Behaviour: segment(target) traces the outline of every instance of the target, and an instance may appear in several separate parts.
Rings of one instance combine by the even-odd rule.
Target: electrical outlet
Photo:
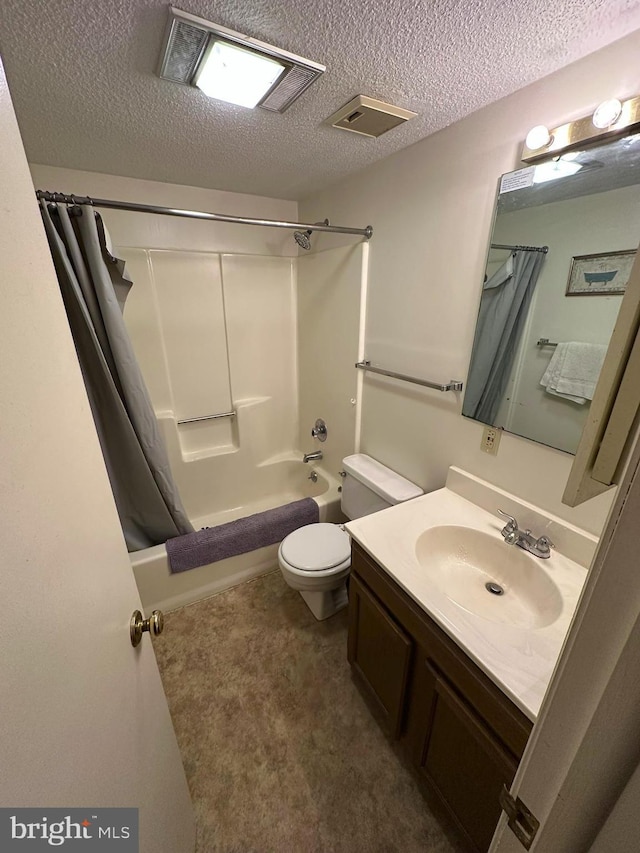
[[[501,428],[489,427],[484,427],[481,445],[481,450],[486,453],[492,455],[497,455],[499,447],[502,430]]]

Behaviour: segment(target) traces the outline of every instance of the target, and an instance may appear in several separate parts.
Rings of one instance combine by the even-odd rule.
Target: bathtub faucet
[[[318,460],[322,460],[323,456],[323,452],[320,450],[309,453],[305,453],[303,457],[303,463],[307,463],[310,461]]]

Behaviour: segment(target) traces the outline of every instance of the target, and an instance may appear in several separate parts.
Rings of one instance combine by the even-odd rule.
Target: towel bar
[[[179,420],[177,422],[178,425],[207,420],[230,417],[235,417],[236,413],[234,410],[230,412],[220,413],[207,416],[203,416]]]
[[[443,392],[450,391],[460,391],[463,387],[463,382],[456,380],[451,380],[445,384],[428,381],[395,372],[372,366],[370,361],[365,361],[355,363],[356,368],[373,373],[397,379],[433,389]]]
[[[537,341],[536,346],[540,347],[549,346],[554,347],[558,346],[558,342],[553,342],[546,338],[541,338]]]

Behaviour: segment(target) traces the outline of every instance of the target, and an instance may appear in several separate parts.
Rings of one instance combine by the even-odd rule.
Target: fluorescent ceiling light
[[[535,167],[533,183],[538,184],[570,176],[576,173],[582,168],[582,164],[574,161],[569,161],[562,159],[558,159],[545,162]]]
[[[253,109],[262,99],[285,70],[285,66],[271,58],[223,41],[213,41],[194,81],[196,86],[202,90],[209,97]]]
[[[249,107],[256,107],[281,113],[287,110],[296,100],[325,70],[325,66],[170,6],[158,73],[161,78],[188,86],[196,86],[213,98]],[[230,73],[236,72],[231,80]]]

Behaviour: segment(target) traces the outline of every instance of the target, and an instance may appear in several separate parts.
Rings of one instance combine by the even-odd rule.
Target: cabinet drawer
[[[356,577],[351,576],[349,592],[349,617],[348,658],[349,662],[376,701],[383,720],[389,733],[397,739],[401,734],[408,680],[412,646],[411,640],[374,595]]]
[[[426,780],[477,850],[483,853],[488,850],[501,810],[498,799],[501,788],[505,783],[509,788],[517,768],[517,760],[504,746],[485,723],[429,661],[426,663],[431,690],[431,701],[423,747],[420,768]]]

